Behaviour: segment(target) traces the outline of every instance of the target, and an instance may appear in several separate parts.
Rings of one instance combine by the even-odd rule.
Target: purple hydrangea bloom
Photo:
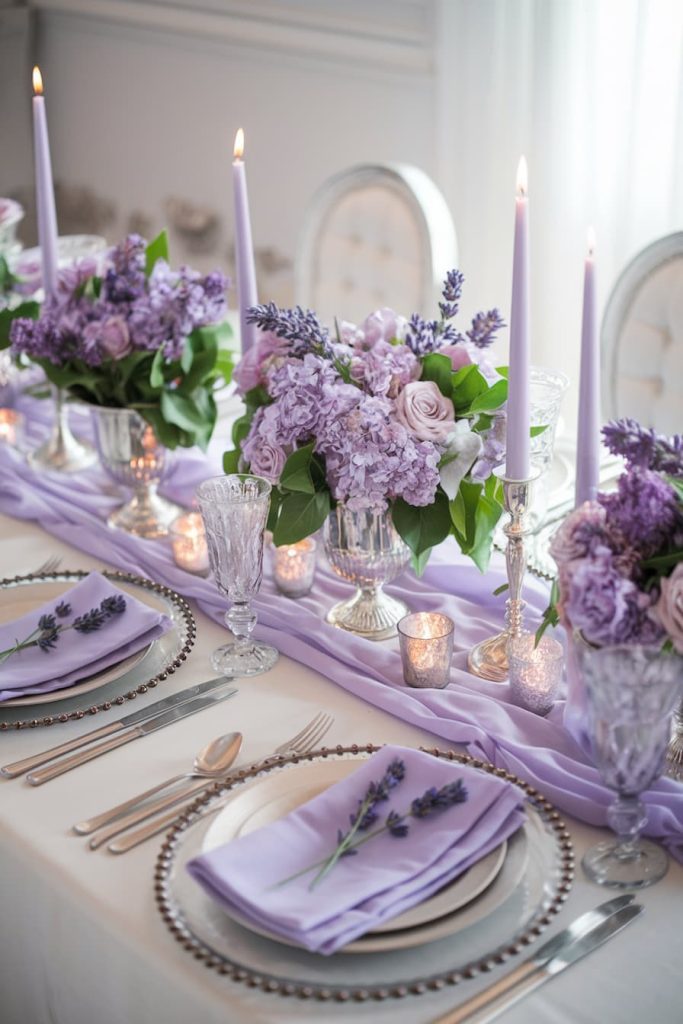
[[[626,543],[640,553],[643,558],[649,557],[662,547],[680,523],[680,513],[676,495],[672,487],[656,473],[645,469],[633,468],[630,472],[622,474],[619,479],[617,492],[598,495],[598,502],[605,510],[610,527],[622,535]]]
[[[420,374],[420,365],[414,353],[406,345],[392,345],[384,341],[377,341],[371,349],[357,354],[352,357],[350,364],[351,379],[373,395],[388,395],[395,398],[401,388],[418,378]]]

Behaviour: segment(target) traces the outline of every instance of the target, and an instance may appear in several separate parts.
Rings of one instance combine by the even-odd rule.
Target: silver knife
[[[486,1024],[535,989],[605,942],[642,913],[645,907],[632,903],[633,895],[626,895],[607,902],[583,915],[538,950],[536,954],[516,967],[513,971],[458,1007],[435,1020],[432,1024]]]
[[[149,734],[230,697],[238,691],[234,688],[229,690],[232,680],[225,680],[223,684],[211,692],[184,703],[132,728],[119,733],[101,743],[89,747],[79,753],[59,760],[54,763],[27,776],[27,781],[32,785],[37,786],[101,755],[117,748],[131,741]]]
[[[0,770],[0,775],[9,778],[14,778],[57,757],[75,750],[129,727],[147,720],[171,708],[187,702],[194,697],[210,692],[230,680],[230,677],[220,676],[205,681],[166,697],[120,719],[42,752],[3,766]]]

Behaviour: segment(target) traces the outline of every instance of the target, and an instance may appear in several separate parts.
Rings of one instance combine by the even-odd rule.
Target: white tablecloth
[[[255,992],[221,977],[194,961],[169,934],[158,913],[153,898],[152,871],[160,840],[155,839],[119,858],[101,850],[92,853],[69,826],[190,765],[194,752],[219,733],[239,729],[244,735],[243,757],[250,762],[265,756],[322,708],[336,717],[325,743],[388,742],[444,746],[442,741],[357,699],[304,666],[282,658],[268,675],[238,682],[239,694],[230,700],[102,757],[41,787],[31,788],[23,779],[0,781],[0,987],[0,1020],[5,1024],[230,1024],[280,1021],[415,1024],[427,1022],[488,984],[496,973],[439,993],[368,1006],[311,1004]],[[648,1021],[652,1024],[678,1024],[683,1018],[680,991],[680,934],[683,917],[683,868],[673,862],[666,879],[639,895],[648,912],[612,942],[542,988],[499,1018],[508,1024],[583,1024]],[[0,516],[0,576],[32,571],[49,555],[62,556],[62,569],[102,567],[95,560],[47,536],[39,528]],[[0,764],[16,760],[108,721],[104,715],[62,726],[0,734]],[[208,655],[225,637],[220,627],[198,614],[198,643],[188,660],[163,689],[167,693],[212,676]],[[578,866],[576,881],[565,909],[545,934],[550,936],[583,911],[607,898],[605,891],[585,880]],[[577,858],[601,833],[569,820]],[[135,704],[160,699],[159,689]]]

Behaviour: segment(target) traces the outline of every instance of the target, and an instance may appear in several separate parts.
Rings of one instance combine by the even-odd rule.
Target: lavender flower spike
[[[456,269],[452,269],[447,273],[442,292],[443,301],[439,303],[439,309],[443,320],[448,320],[453,318],[457,315],[464,281],[464,276],[460,270]]]
[[[279,309],[273,302],[263,305],[258,305],[250,308],[247,313],[247,322],[254,323],[264,331],[269,331],[291,343],[292,354],[300,358],[308,352],[328,357],[332,356],[328,330],[321,325],[315,313],[310,310],[304,311],[299,305],[292,309]]]
[[[683,435],[677,434],[670,437],[659,435],[652,429],[644,428],[635,420],[628,418],[622,418],[611,422],[603,427],[602,433],[606,445],[612,453],[624,457],[629,467],[637,467],[667,473],[677,477],[683,477]]]
[[[467,337],[473,344],[479,348],[483,348],[487,347],[494,342],[496,336],[496,332],[506,325],[498,310],[495,308],[486,313],[480,312],[473,318],[470,330],[466,332]]]

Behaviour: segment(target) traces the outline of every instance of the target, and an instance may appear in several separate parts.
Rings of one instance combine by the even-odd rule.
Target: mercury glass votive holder
[[[564,662],[564,653],[561,644],[552,638],[544,635],[536,646],[535,634],[524,632],[519,636],[511,638],[508,645],[509,679],[511,700],[514,704],[540,715],[546,715],[551,709],[559,696]]]
[[[401,619],[397,625],[403,669],[404,680],[410,686],[422,688],[443,688],[448,684],[450,676],[450,668],[454,639],[454,623],[448,616],[435,612],[419,612],[410,614]]]
[[[181,516],[174,520],[169,529],[174,560],[177,566],[189,572],[201,575],[208,573],[209,565],[208,547],[202,517],[199,512],[192,512]]]
[[[316,540],[310,537],[289,545],[273,546],[273,578],[278,591],[284,595],[295,598],[303,596],[311,590],[314,580],[316,565]]]
[[[12,447],[18,447],[23,437],[24,417],[21,413],[11,408],[0,408],[0,444],[6,444]]]

